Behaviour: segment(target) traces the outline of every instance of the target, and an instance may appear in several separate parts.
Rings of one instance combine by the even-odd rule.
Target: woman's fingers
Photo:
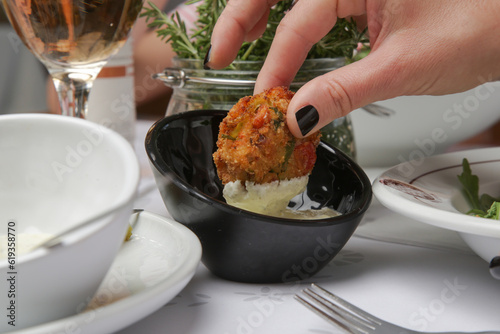
[[[500,13],[500,2],[481,2],[484,9],[469,1],[418,1],[386,0],[378,3],[386,6],[372,6],[368,8],[368,26],[372,51],[363,59],[312,80],[297,91],[289,106],[287,114],[287,123],[294,136],[302,137],[313,131],[318,130],[331,121],[367,104],[403,95],[440,95],[466,91],[488,80],[500,79],[500,45],[494,41],[500,38],[496,13]]]
[[[294,6],[281,21],[263,67],[259,74],[254,92],[258,93],[273,86],[290,85],[312,46],[328,33],[337,21],[337,17],[365,16],[372,52],[362,60],[341,68],[309,82],[296,93],[289,106],[287,115],[288,125],[294,135],[301,137],[324,126],[329,122],[369,103],[401,95],[443,94],[459,92],[473,87],[478,84],[478,77],[500,79],[500,54],[498,20],[500,2],[493,1],[423,0],[296,0]],[[208,60],[209,67],[217,69],[227,66],[234,60],[242,43],[256,38],[263,32],[270,10],[279,0],[230,0],[215,28],[212,38],[212,51]]]
[[[213,69],[221,69],[229,65],[236,57],[241,46],[244,41],[250,41],[259,37],[265,30],[270,8],[280,0],[230,0],[215,25],[211,40],[212,45],[206,60],[206,66]]]
[[[247,34],[246,39],[245,37],[245,42],[251,42],[261,37],[266,29],[267,27],[269,13],[269,9],[266,12],[261,18]]]
[[[365,0],[298,0],[290,11],[283,19],[278,28],[270,50],[256,83],[254,93],[258,93],[266,89],[276,86],[288,86],[296,75],[312,46],[324,37],[334,26],[338,17],[356,16],[365,14]]]
[[[404,64],[400,64],[395,52],[380,49],[363,59],[316,78],[310,81],[297,91],[289,105],[287,115],[287,124],[293,135],[300,138],[306,136],[310,133],[318,130],[333,120],[346,115],[353,110],[373,102],[390,98],[397,96],[408,90],[407,83],[403,78],[407,77],[402,68]]]
[[[365,14],[365,0],[297,0],[292,8],[279,25],[274,41],[263,68],[262,75],[258,78],[255,92],[278,85],[285,85],[289,84],[297,72],[311,47],[329,32],[336,22],[337,16],[344,17]],[[211,41],[212,45],[206,61],[207,68],[220,69],[229,65],[236,57],[241,46],[244,41],[251,41],[259,37],[265,30],[270,8],[280,0],[230,0],[219,18],[213,32]]]
[[[335,24],[337,19],[336,6],[338,1],[334,0],[299,0],[285,16],[280,23],[276,32],[272,45],[262,69],[257,79],[254,93],[259,93],[266,89],[277,86],[288,86],[292,81],[307,55],[312,46],[328,33]]]
[[[337,17],[342,18],[344,18],[352,16],[358,16],[363,15],[366,11],[366,0],[339,0],[337,4]]]

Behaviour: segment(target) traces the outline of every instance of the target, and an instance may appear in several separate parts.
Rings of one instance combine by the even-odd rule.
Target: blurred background
[[[47,76],[47,72],[40,62],[31,54],[11,27],[5,15],[2,7],[0,5],[0,95],[0,114],[22,112],[38,112],[47,111],[45,85]],[[14,93],[22,91],[22,94]]]

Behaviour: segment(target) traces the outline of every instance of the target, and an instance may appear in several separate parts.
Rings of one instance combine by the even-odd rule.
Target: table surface
[[[148,333],[190,334],[275,333],[340,333],[336,328],[308,310],[294,299],[294,295],[315,282],[362,308],[381,318],[411,329],[426,331],[461,331],[500,330],[500,282],[489,275],[487,263],[469,250],[456,233],[413,221],[386,209],[374,198],[359,228],[340,253],[324,269],[311,279],[294,284],[246,284],[227,281],[214,276],[201,263],[193,278],[177,297],[154,313],[117,333],[123,334]],[[137,200],[136,207],[169,217],[154,182],[144,149],[143,138],[152,121],[138,121],[136,148],[141,164],[142,179],[141,190],[151,190]],[[383,170],[366,169],[367,173],[372,179]],[[387,241],[374,240],[381,238]]]

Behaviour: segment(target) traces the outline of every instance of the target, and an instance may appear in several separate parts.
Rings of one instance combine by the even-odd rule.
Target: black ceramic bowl
[[[220,277],[233,281],[259,283],[286,282],[309,278],[323,268],[341,249],[352,235],[370,203],[372,194],[370,181],[361,168],[342,152],[322,142],[317,149],[317,161],[310,177],[306,191],[290,202],[289,207],[302,209],[327,206],[340,212],[341,216],[315,220],[302,220],[278,218],[257,214],[227,205],[222,195],[223,187],[218,177],[212,158],[219,130],[219,124],[228,112],[211,110],[198,110],[178,114],[164,118],[153,125],[146,136],[146,150],[153,168],[157,185],[167,208],[172,217],[192,230],[200,239],[203,249],[202,261],[211,272]]]

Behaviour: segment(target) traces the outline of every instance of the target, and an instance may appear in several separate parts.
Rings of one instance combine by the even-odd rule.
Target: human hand
[[[438,0],[299,0],[281,22],[268,55],[256,82],[255,93],[277,86],[290,84],[305,58],[311,46],[321,39],[334,25],[338,17],[365,16],[370,38],[371,52],[365,58],[310,81],[297,91],[288,108],[287,117],[288,126],[295,136],[302,137],[324,126],[336,118],[346,115],[351,111],[373,102],[403,95],[440,95],[464,91],[486,82],[500,79],[500,31],[498,21],[500,10],[500,1]],[[260,36],[265,28],[270,7],[280,0],[231,0],[217,22],[212,37],[212,45],[206,64],[213,69],[225,68],[234,59],[243,41],[251,41]]]

